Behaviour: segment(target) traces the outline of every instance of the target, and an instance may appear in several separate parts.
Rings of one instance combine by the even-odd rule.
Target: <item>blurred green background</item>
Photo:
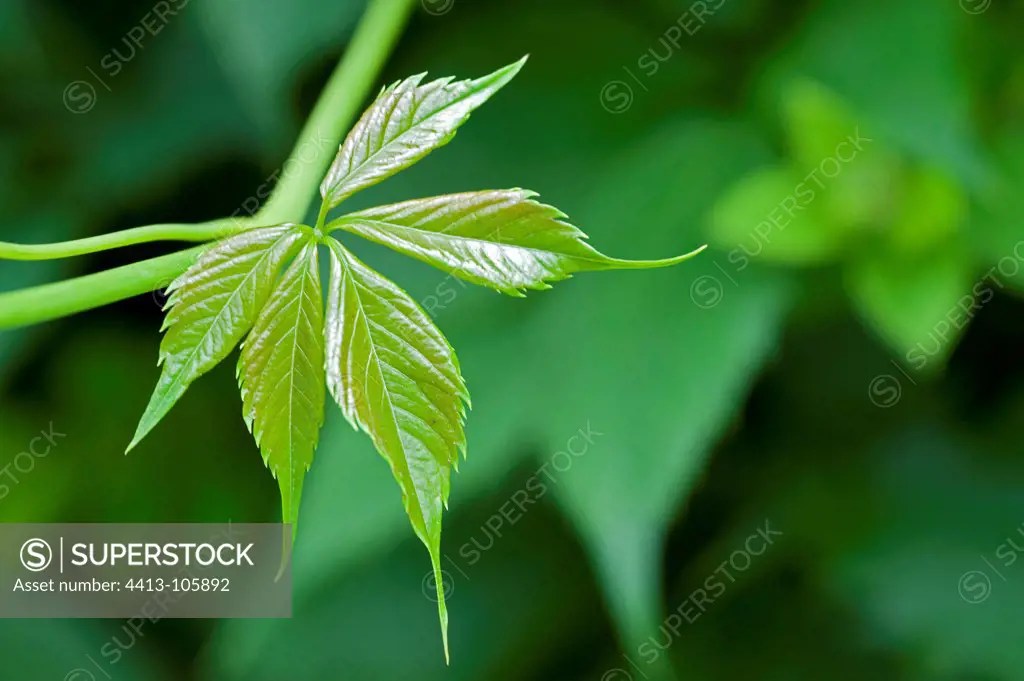
[[[419,299],[455,346],[474,400],[468,423],[469,457],[455,478],[443,542],[453,664],[444,667],[427,554],[411,532],[386,464],[331,406],[305,496],[294,566],[295,616],[289,620],[164,620],[132,633],[121,620],[0,621],[0,680],[573,679],[596,681],[870,679],[988,681],[1024,678],[1024,362],[1024,190],[1024,3],[1007,0],[632,0],[422,0],[384,72],[386,82],[420,71],[473,78],[530,53],[524,72],[472,118],[452,145],[354,200],[359,206],[453,191],[523,186],[567,212],[601,250],[623,258],[660,258],[710,242],[710,252],[671,270],[586,274],[520,301],[477,289],[382,248],[357,242],[357,251]],[[30,243],[71,239],[150,223],[199,221],[232,214],[273,177],[364,9],[358,0],[170,0],[164,21],[153,21],[151,0],[1,0],[0,13],[0,239]],[[122,455],[156,380],[162,294],[156,292],[49,324],[0,334],[0,520],[7,522],[274,522],[279,508],[277,489],[244,426],[230,360],[195,385],[153,434],[128,457]],[[175,250],[175,244],[154,244],[59,262],[0,263],[0,291],[101,270]],[[18,458],[39,431],[52,431],[52,449]]]

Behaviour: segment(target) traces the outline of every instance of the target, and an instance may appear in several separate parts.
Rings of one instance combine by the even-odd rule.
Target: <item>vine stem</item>
[[[21,260],[40,260],[64,258],[93,253],[120,247],[155,241],[168,240],[203,242],[225,237],[244,228],[247,224],[240,221],[223,220],[196,224],[159,224],[139,227],[92,237],[51,244],[19,244],[0,242],[0,259]]]
[[[200,246],[97,273],[11,292],[0,294],[0,329],[8,329],[58,318],[114,302],[169,285],[172,280],[194,263],[206,246]]]
[[[354,119],[402,32],[414,6],[414,0],[370,0],[345,54],[324,88],[289,157],[282,166],[281,178],[265,206],[253,218],[216,220],[204,223],[152,225],[84,239],[54,244],[22,245],[0,242],[0,259],[36,260],[69,257],[117,247],[160,240],[209,241],[253,225],[301,222],[342,137]],[[205,246],[199,247],[64,281],[0,294],[0,330],[48,321],[151,291],[166,285],[192,265]],[[318,151],[310,157],[310,148]]]

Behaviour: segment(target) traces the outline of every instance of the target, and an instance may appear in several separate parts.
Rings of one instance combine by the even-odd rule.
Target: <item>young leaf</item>
[[[916,370],[936,370],[941,368],[973,315],[964,311],[963,300],[972,301],[973,264],[970,255],[954,241],[915,258],[882,251],[870,253],[847,265],[844,277],[848,295],[861,316],[905,363]]]
[[[238,367],[238,376],[243,404],[243,416],[281,490],[283,522],[291,523],[294,537],[304,476],[311,465],[324,415],[325,390],[324,385],[323,307],[316,243],[308,242],[296,257],[274,289],[243,344]]]
[[[368,209],[347,215],[331,223],[330,228],[342,228],[430,264],[467,281],[492,288],[509,295],[522,296],[524,289],[550,289],[549,283],[569,278],[574,272],[592,270],[656,268],[678,263],[700,252],[704,247],[679,257],[650,261],[634,261],[611,258],[590,247],[583,232],[563,220],[566,216],[560,210],[531,200],[536,194],[521,188],[463,193],[414,200]]]
[[[438,608],[447,660],[447,617],[440,566],[441,507],[447,505],[451,465],[456,465],[459,449],[465,454],[464,415],[462,400],[468,401],[468,393],[453,349],[429,318],[403,290],[358,260],[337,241],[328,237],[331,263],[326,330],[327,380],[330,391],[351,424],[369,434],[381,455],[387,460],[402,490],[405,508],[416,533],[430,551],[437,587]]]
[[[859,122],[853,111],[840,96],[821,83],[801,78],[788,82],[782,94],[783,116],[793,157],[803,174],[815,168],[825,159],[836,156],[836,147],[853,134],[859,136]]]
[[[837,259],[847,247],[851,234],[824,215],[821,206],[814,203],[813,198],[805,199],[800,195],[801,176],[786,167],[772,167],[758,170],[740,179],[719,196],[711,212],[709,223],[709,242],[738,255],[740,249],[750,259],[797,265],[816,265]],[[793,202],[785,209],[788,200]]]
[[[432,151],[448,143],[473,111],[509,82],[521,70],[527,56],[518,61],[479,79],[452,83],[449,76],[420,86],[420,82],[426,74],[420,74],[393,84],[382,92],[349,133],[321,185],[321,194],[327,207],[334,207],[347,197],[379,182],[420,160]]]
[[[160,348],[159,362],[163,367],[161,376],[129,446],[129,452],[164,417],[193,381],[211,369],[228,355],[249,329],[270,293],[275,275],[284,261],[293,254],[304,233],[303,229],[288,224],[242,232],[220,242],[202,254],[196,263],[168,287],[171,294],[163,327],[167,331]]]

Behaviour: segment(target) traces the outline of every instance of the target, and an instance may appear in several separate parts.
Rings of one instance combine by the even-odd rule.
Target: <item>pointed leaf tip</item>
[[[693,258],[708,248],[706,244],[694,250],[680,255],[668,258],[651,260],[632,260],[610,259],[616,265],[611,268],[620,267],[626,269],[652,269],[672,266]]]
[[[320,194],[331,209],[353,194],[378,183],[422,159],[432,151],[450,142],[460,126],[468,120],[470,114],[514,78],[527,59],[523,58],[478,79],[454,81],[450,76],[422,84],[425,73],[395,83],[384,89],[348,134],[320,186]]]
[[[529,58],[529,53],[526,53],[518,60],[509,64],[509,65],[504,68],[510,71],[513,77],[518,74],[518,73],[527,62]]]
[[[505,189],[462,193],[412,200],[351,213],[331,223],[328,229],[341,228],[435,266],[458,278],[516,297],[523,297],[525,290],[547,290],[551,283],[567,279],[577,272],[622,269],[650,269],[673,265],[699,254],[706,246],[673,258],[645,261],[611,258],[590,246],[583,232],[569,222],[561,210],[532,200],[536,193],[523,189]]]
[[[432,567],[434,574],[439,618],[442,636],[442,640],[445,657],[446,665],[450,665],[450,660],[448,634],[448,616],[445,598],[443,576],[438,555],[440,547],[436,546],[430,548]]]
[[[288,523],[284,518],[282,526],[282,554],[279,569],[274,579],[275,584],[281,579],[289,565],[297,532],[297,523]],[[292,527],[292,533],[288,531],[289,527]],[[291,541],[289,541],[289,533],[291,536]]]
[[[406,511],[415,531],[430,553],[446,662],[449,658],[443,572],[440,563],[441,516],[448,499],[450,471],[465,445],[463,400],[469,396],[453,349],[428,316],[402,289],[361,262],[333,237],[326,239],[331,259],[325,330],[327,384],[331,394],[348,420],[370,435],[378,452],[390,463],[392,473],[402,490]]]

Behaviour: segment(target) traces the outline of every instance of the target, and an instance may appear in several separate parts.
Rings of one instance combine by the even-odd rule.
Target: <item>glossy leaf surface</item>
[[[564,220],[565,214],[555,208],[533,201],[534,193],[520,188],[463,193],[415,200],[373,208],[345,216],[332,224],[435,266],[462,279],[512,295],[522,295],[523,289],[550,289],[549,283],[569,278],[573,272],[608,269],[638,269],[667,266],[685,260],[700,250],[675,258],[652,261],[629,261],[605,256],[588,244],[584,233]]]
[[[356,192],[371,186],[415,163],[435,149],[447,144],[473,111],[509,82],[525,64],[525,58],[478,79],[453,82],[450,77],[419,85],[425,74],[419,74],[385,88],[347,136],[321,185],[321,194],[325,203],[333,207]]]
[[[447,505],[451,467],[457,464],[459,450],[465,451],[463,400],[469,399],[453,349],[430,319],[403,290],[359,261],[334,239],[330,239],[331,268],[326,329],[328,388],[351,424],[370,435],[378,451],[387,461],[402,490],[404,505],[414,529],[430,552],[434,569],[438,604],[447,657],[447,617],[440,568],[441,511]]]
[[[316,244],[308,243],[297,256],[274,289],[243,345],[238,367],[238,376],[243,404],[243,415],[260,448],[264,461],[277,480],[281,491],[283,522],[290,522],[295,530],[304,477],[311,465],[324,415],[325,392],[324,387],[323,308]]]
[[[194,265],[169,286],[168,312],[163,325],[166,331],[160,350],[159,362],[164,368],[128,450],[132,449],[169,411],[193,381],[211,369],[227,356],[250,328],[271,290],[276,273],[282,264],[294,251],[303,234],[302,230],[293,226],[283,225],[243,232],[220,242],[204,253]]]

